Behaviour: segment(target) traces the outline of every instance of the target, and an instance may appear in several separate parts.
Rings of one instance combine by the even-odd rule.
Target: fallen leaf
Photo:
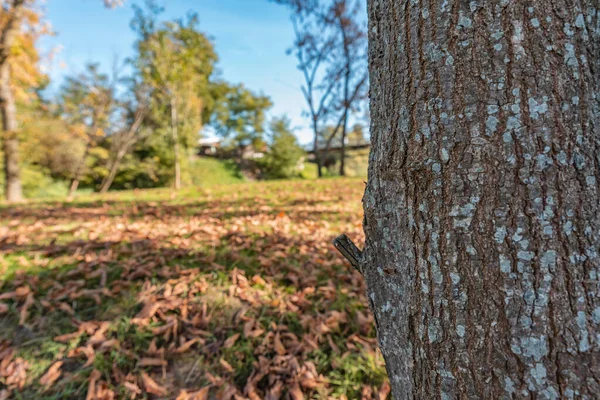
[[[148,392],[157,396],[162,397],[166,396],[168,392],[167,389],[161,386],[157,383],[148,375],[144,372],[142,372],[141,375],[144,386],[147,392]]]
[[[194,392],[185,393],[187,397],[186,397],[182,399],[176,398],[179,400],[208,400],[209,396],[210,387],[206,387]]]
[[[391,387],[389,383],[390,382],[385,381],[382,385],[377,394],[377,400],[386,400],[391,391]]]
[[[183,353],[189,350],[193,345],[197,343],[204,344],[205,340],[201,338],[194,338],[184,343],[175,350],[176,353]]]
[[[236,342],[240,336],[240,335],[241,334],[237,333],[233,335],[226,340],[223,345],[223,348],[231,348]]]
[[[287,351],[281,341],[279,332],[277,332],[274,338],[274,343],[275,351],[280,355],[284,355],[288,352]]]
[[[20,312],[20,316],[19,325],[24,325],[28,316],[28,309],[34,302],[34,297],[32,293],[28,293],[26,300],[22,307]]]
[[[88,381],[88,390],[86,398],[86,400],[96,400],[96,384],[97,380],[101,377],[101,373],[97,370],[95,368],[92,372]]]
[[[40,379],[40,384],[46,387],[50,386],[60,377],[62,372],[61,369],[63,362],[61,361],[56,361]]]
[[[296,382],[289,386],[288,393],[290,400],[304,400],[304,395],[298,384]]]
[[[221,357],[220,362],[221,366],[228,372],[231,373],[234,371],[233,367],[225,360],[222,358]]]
[[[157,358],[141,358],[138,363],[138,367],[159,366],[167,366],[168,362],[165,360]]]
[[[123,384],[123,385],[127,390],[136,395],[138,395],[142,393],[142,391],[139,387],[139,386],[134,383],[125,381]]]

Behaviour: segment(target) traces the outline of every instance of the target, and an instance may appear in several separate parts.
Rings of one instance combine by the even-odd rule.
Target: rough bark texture
[[[369,0],[372,149],[367,190],[364,198],[366,245],[362,264],[395,399],[513,398],[598,398],[600,391],[600,211],[598,185],[600,178],[600,6],[599,0],[492,0],[479,2],[462,0]]]

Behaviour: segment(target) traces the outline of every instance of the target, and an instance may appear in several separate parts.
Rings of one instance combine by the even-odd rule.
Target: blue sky
[[[288,9],[265,0],[158,0],[166,8],[162,18],[169,19],[183,17],[190,10],[197,12],[200,18],[200,29],[213,38],[220,59],[219,66],[223,77],[230,82],[243,83],[250,89],[270,96],[275,104],[270,115],[288,114],[302,143],[309,143],[311,134],[307,127],[307,121],[302,115],[304,101],[301,92],[302,76],[296,69],[295,59],[285,53],[293,41],[293,32]],[[40,44],[43,52],[59,49],[58,55],[48,67],[48,71],[53,81],[50,92],[59,87],[65,75],[82,71],[87,62],[99,62],[107,73],[111,71],[113,60],[117,57],[122,60],[132,54],[135,36],[128,25],[134,13],[131,7],[132,0],[127,0],[125,6],[114,10],[104,9],[101,0],[46,0],[47,17],[57,35],[46,39]]]

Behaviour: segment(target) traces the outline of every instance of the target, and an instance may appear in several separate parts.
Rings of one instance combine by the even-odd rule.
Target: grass
[[[234,163],[230,161],[219,160],[214,158],[204,157],[199,157],[191,162],[190,169],[191,180],[194,185],[204,187],[218,185],[222,185],[239,183],[244,181],[244,179]]]
[[[306,399],[385,398],[388,392],[383,361],[377,349],[373,322],[368,310],[363,278],[341,259],[329,243],[341,231],[362,242],[360,198],[365,184],[359,179],[328,179],[319,181],[254,182],[187,188],[177,193],[167,189],[78,196],[72,203],[40,201],[0,209],[0,353],[5,355],[5,366],[0,368],[0,392],[14,398],[73,399],[110,394],[117,398],[175,398],[185,390],[190,393],[206,387],[215,398],[284,396],[298,389]],[[50,373],[58,361],[58,375]]]

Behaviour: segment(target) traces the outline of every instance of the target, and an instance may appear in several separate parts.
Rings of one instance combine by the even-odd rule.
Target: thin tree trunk
[[[17,134],[17,130],[16,107],[15,100],[11,87],[11,73],[9,61],[9,55],[14,41],[14,37],[17,32],[24,0],[16,0],[9,11],[9,15],[4,22],[4,28],[1,33],[0,54],[0,113],[2,116],[2,132],[4,159],[5,191],[6,199],[10,202],[17,202],[23,200],[22,187],[20,178],[19,155],[19,140]]]
[[[347,70],[345,78],[344,89],[344,112],[342,130],[341,139],[340,168],[339,172],[341,177],[346,175],[345,171],[346,145],[347,125],[349,109],[350,105],[349,96],[349,88],[348,88],[350,77],[350,73],[349,66],[347,66]]]
[[[340,176],[345,176],[345,163],[346,153],[345,155],[348,115],[351,104],[349,96],[349,87],[351,75],[350,60],[351,57],[347,43],[347,37],[344,29],[342,26],[341,30],[344,47],[345,69],[344,80],[343,105],[344,109],[341,144],[340,161],[340,168],[339,170]]]
[[[68,199],[73,199],[74,196],[78,188],[85,164],[85,159],[86,161],[88,154],[89,156],[89,151],[91,147],[91,142],[88,138],[84,152],[84,153],[77,166],[74,177],[72,180],[68,196]],[[92,132],[95,131],[95,128],[92,128]]]
[[[137,135],[140,128],[145,118],[146,112],[147,112],[145,106],[139,106],[135,114],[135,118],[130,128],[124,136],[117,143],[118,149],[117,154],[111,166],[109,174],[103,181],[101,186],[100,193],[106,193],[110,188],[118,171],[118,169],[122,160],[129,150],[136,142],[139,138]]]
[[[6,61],[0,67],[0,103],[2,118],[5,183],[5,193],[6,199],[10,202],[17,202],[23,200],[20,176],[19,159],[19,140],[16,132],[17,128],[15,100],[10,87],[10,64]]]
[[[344,123],[342,127],[341,147],[340,156],[340,167],[339,171],[341,177],[346,175],[345,169],[346,149],[346,144],[345,144],[347,132],[347,118],[348,110],[346,110],[345,113],[344,119]]]
[[[315,160],[317,164],[318,176],[320,179],[323,175],[322,170],[322,160],[319,147],[318,120],[313,116],[313,130],[314,136],[313,149],[315,157]]]
[[[118,171],[118,169],[123,158],[127,152],[127,149],[122,149],[118,151],[116,156],[111,166],[109,173],[104,180],[101,186],[100,193],[107,193],[110,188]]]
[[[173,96],[171,99],[171,128],[173,144],[174,153],[175,171],[175,189],[177,190],[181,189],[181,180],[180,157],[178,133],[178,123],[177,104],[176,100]]]
[[[370,157],[368,186],[364,198],[366,244],[361,263],[395,399],[522,399],[596,398],[600,392],[600,18],[598,0],[494,0],[479,2],[451,0],[369,0],[371,124],[372,153]]]

